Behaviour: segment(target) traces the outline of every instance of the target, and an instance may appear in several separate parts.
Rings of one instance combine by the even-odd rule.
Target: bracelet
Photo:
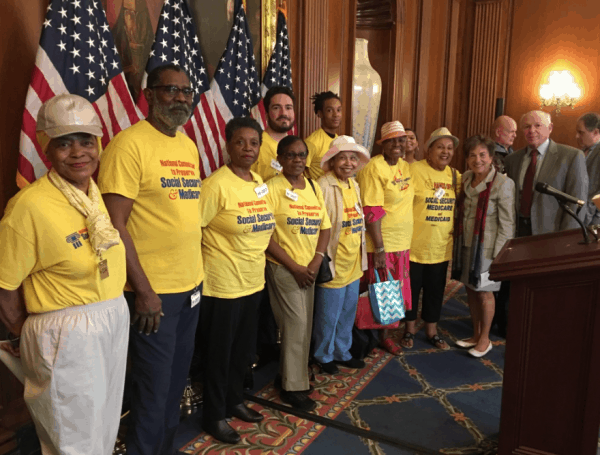
[[[315,254],[319,254],[320,255],[324,258],[324,253],[319,251],[315,251]]]
[[[374,251],[376,253],[383,253],[385,252],[385,248],[383,247],[378,247],[380,248],[375,248]]]

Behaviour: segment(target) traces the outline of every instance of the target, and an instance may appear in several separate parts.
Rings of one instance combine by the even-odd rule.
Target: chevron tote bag
[[[379,272],[375,271],[376,282],[369,285],[369,291],[370,301],[375,321],[384,325],[388,325],[398,321],[405,317],[405,307],[399,280],[393,280],[391,273],[387,270],[388,281],[380,282]]]

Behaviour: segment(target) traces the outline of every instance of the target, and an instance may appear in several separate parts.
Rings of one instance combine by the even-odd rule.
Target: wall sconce
[[[561,107],[569,106],[572,108],[581,96],[581,89],[575,82],[574,78],[568,70],[562,71],[552,71],[549,76],[549,83],[540,86],[540,90],[541,106],[556,106],[556,114],[560,113]]]

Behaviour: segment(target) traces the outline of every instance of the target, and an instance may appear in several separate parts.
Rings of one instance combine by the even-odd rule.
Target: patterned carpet
[[[504,353],[504,340],[492,336],[494,348],[484,359],[474,359],[463,349],[454,347],[454,341],[470,336],[470,319],[464,291],[457,282],[449,282],[438,332],[453,346],[449,351],[441,351],[428,344],[422,330],[416,334],[414,347],[396,358],[377,348],[367,360],[367,366],[360,371],[344,369],[337,375],[332,376],[316,373],[312,397],[319,403],[313,414],[295,415],[285,412],[270,381],[278,369],[274,363],[260,370],[257,375],[258,388],[254,393],[255,397],[275,403],[277,410],[254,403],[250,405],[267,417],[258,426],[233,419],[231,423],[242,435],[242,442],[235,446],[222,445],[204,433],[198,434],[200,417],[195,415],[182,422],[178,436],[182,452],[192,454],[265,454],[389,454],[438,453],[462,455],[495,453],[499,423]],[[402,326],[397,332],[397,339],[403,332]]]

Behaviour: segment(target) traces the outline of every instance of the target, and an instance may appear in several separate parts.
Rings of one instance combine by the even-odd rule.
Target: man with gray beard
[[[125,297],[129,305],[133,324],[129,341],[131,365],[131,412],[126,443],[128,455],[175,454],[174,439],[179,420],[179,406],[193,354],[203,275],[199,205],[200,187],[199,156],[196,144],[176,129],[188,121],[191,115],[194,92],[187,74],[180,66],[166,65],[150,71],[143,94],[149,106],[148,117],[118,134],[110,143],[102,157],[98,184],[114,226],[119,232],[126,248],[127,278]]]

